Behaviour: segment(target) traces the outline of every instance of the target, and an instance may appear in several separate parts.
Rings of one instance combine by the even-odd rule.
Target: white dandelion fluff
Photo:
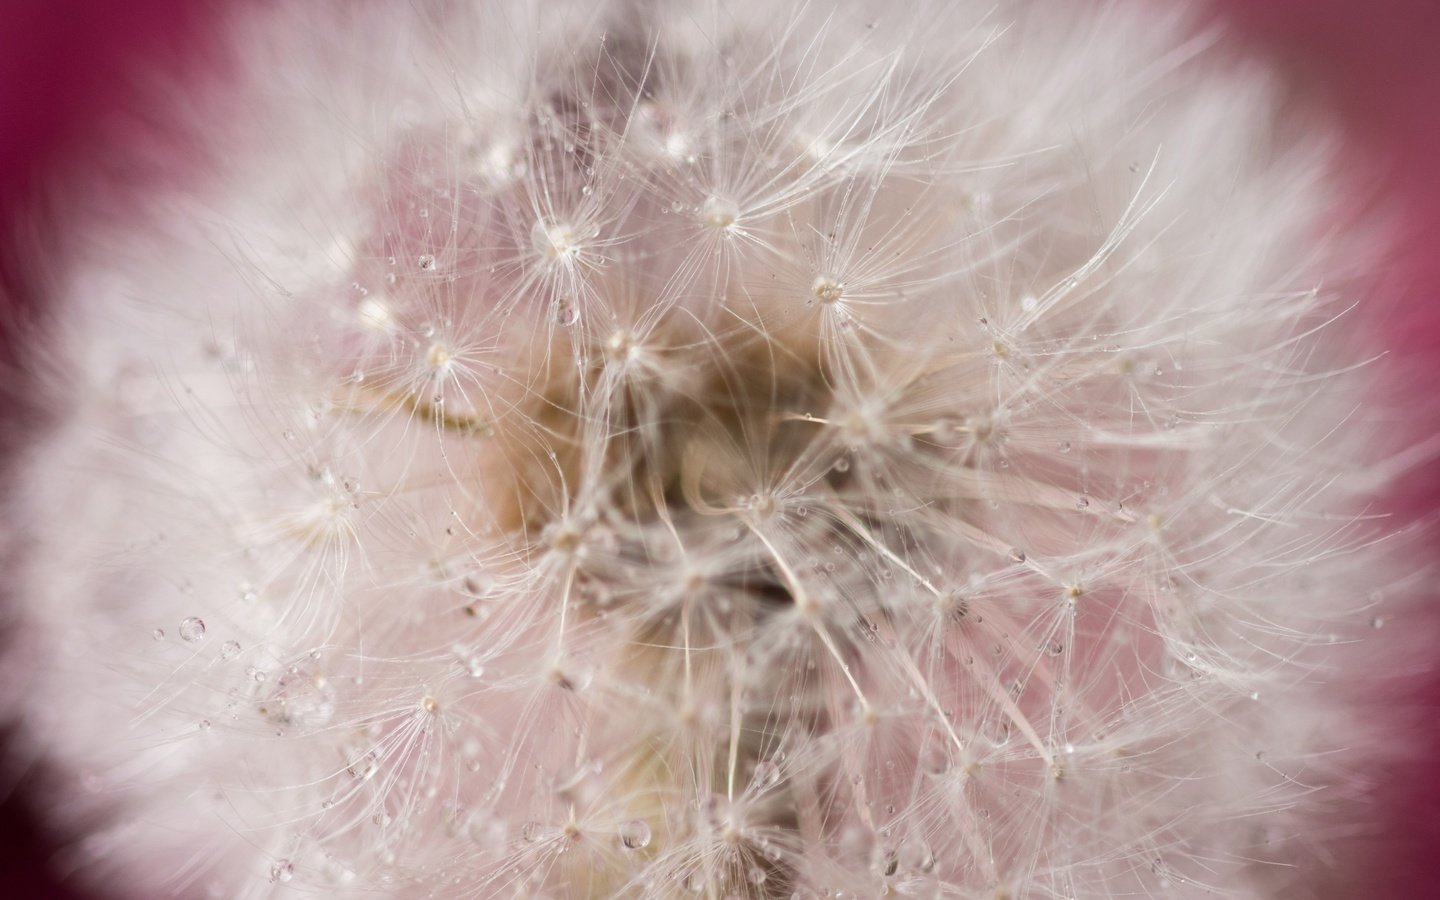
[[[141,228],[88,228],[35,364],[55,420],[18,464],[14,587],[27,687],[13,703],[29,739],[64,775],[55,814],[87,832],[76,865],[146,897],[950,898],[1257,897],[1302,890],[1322,855],[1296,836],[1365,748],[1335,682],[1337,653],[1415,579],[1364,513],[1378,485],[1362,356],[1346,338],[1329,143],[1278,125],[1274,84],[1177,16],[1137,3],[776,4],[456,2],[309,6],[235,16],[235,46],[246,71],[227,108],[193,112],[219,163],[205,183],[158,193]]]

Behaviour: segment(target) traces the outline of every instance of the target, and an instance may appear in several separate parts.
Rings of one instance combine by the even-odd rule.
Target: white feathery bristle
[[[17,580],[29,684],[14,713],[62,777],[56,816],[88,832],[75,865],[143,897],[652,898],[1051,898],[1296,896],[1324,856],[1307,816],[1370,752],[1355,712],[1334,689],[1343,646],[1366,634],[1377,603],[1412,589],[1415,575],[1370,519],[1367,370],[1346,329],[1329,143],[1279,126],[1274,80],[1177,15],[1140,2],[1063,4],[985,0],[889,4],[457,0],[436,4],[289,4],[233,17],[242,101],[197,113],[218,164],[204,184],[161,192],[135,228],[90,228],[39,357],[57,421],[23,462],[15,504],[27,525]]]

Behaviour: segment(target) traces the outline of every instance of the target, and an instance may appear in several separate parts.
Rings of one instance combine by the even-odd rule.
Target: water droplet
[[[351,777],[362,781],[367,780],[375,775],[379,768],[378,761],[374,751],[358,752],[348,763],[346,770]]]
[[[567,300],[562,299],[556,303],[555,310],[555,319],[557,323],[563,326],[572,326],[579,320],[580,316],[578,308]]]
[[[1370,619],[1370,627],[1377,630],[1383,627],[1385,621],[1383,617],[1377,616]]]
[[[765,759],[756,765],[754,773],[754,782],[761,787],[769,787],[778,783],[781,777],[780,767],[773,761]]]
[[[199,617],[191,616],[181,621],[178,631],[180,637],[187,642],[195,642],[203,639],[206,631],[205,623]]]
[[[1009,553],[1009,559],[1016,563],[1024,563],[1027,559],[1027,555],[1024,550],[1017,548],[1012,548]]]
[[[921,754],[919,762],[922,771],[929,776],[938,778],[942,777],[949,771],[951,764],[949,749],[942,740],[937,737],[928,742]]]
[[[879,875],[888,878],[893,876],[899,871],[899,862],[897,854],[891,849],[882,851],[876,864],[876,870]]]
[[[577,668],[562,668],[558,667],[551,670],[550,679],[554,685],[568,692],[578,693],[585,690],[592,680],[593,674],[589,669]]]
[[[198,723],[198,728],[203,731],[206,731],[210,729],[212,724],[209,719],[201,719]]]
[[[293,877],[293,864],[287,859],[280,859],[270,867],[270,879],[271,883],[283,883],[291,881]]]
[[[1058,451],[1063,454],[1068,454],[1072,449],[1072,445],[1070,441],[1060,441],[1057,446]]]
[[[697,894],[701,893],[705,890],[706,882],[706,876],[701,870],[693,870],[684,877],[682,882],[683,886],[687,891]]]
[[[618,833],[622,844],[626,849],[635,850],[643,849],[650,844],[652,837],[652,830],[648,823],[642,819],[632,819],[621,824]]]
[[[848,456],[842,456],[837,459],[833,466],[833,470],[838,473],[845,473],[849,471],[850,467],[850,462]]]
[[[907,870],[920,874],[929,874],[935,867],[936,861],[932,851],[926,843],[918,839],[906,840],[902,845],[900,853],[901,861]]]
[[[522,825],[520,832],[522,840],[528,843],[532,843],[537,842],[541,838],[543,830],[543,826],[538,822],[532,820],[527,822]]]
[[[336,708],[336,692],[326,677],[299,668],[293,667],[277,680],[274,690],[261,706],[261,713],[276,724],[290,726],[306,731],[319,728],[327,724],[333,716]]]
[[[241,646],[236,640],[227,640],[222,646],[220,652],[221,659],[228,660],[235,658],[241,651]]]
[[[1088,497],[1081,495],[1076,501],[1076,506],[1077,510],[1084,510],[1088,508],[1090,504]]]
[[[417,266],[422,271],[432,271],[436,269],[437,265],[436,257],[432,254],[423,254],[418,257]]]
[[[469,596],[476,599],[481,599],[489,595],[494,588],[495,584],[494,578],[487,573],[481,572],[476,572],[465,576],[461,582],[461,590]]]
[[[160,641],[164,639],[165,633],[163,629],[159,628],[155,628],[152,632],[152,638],[156,641]]]

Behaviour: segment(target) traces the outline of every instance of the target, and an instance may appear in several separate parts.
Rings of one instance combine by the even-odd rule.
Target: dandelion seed
[[[580,241],[576,232],[571,226],[542,218],[533,225],[531,233],[532,246],[543,258],[556,261],[563,261],[574,257],[580,250]]]
[[[817,300],[826,305],[832,304],[840,300],[843,294],[843,286],[830,279],[822,277],[817,279],[812,286],[812,293]]]
[[[740,216],[740,209],[735,203],[712,195],[706,199],[702,205],[700,212],[701,220],[708,226],[717,230],[729,230],[733,228]]]
[[[622,824],[619,833],[620,839],[624,847],[629,850],[639,850],[649,846],[652,838],[652,832],[650,826],[643,819],[633,819]]]
[[[604,348],[606,356],[614,362],[622,363],[634,357],[636,350],[633,336],[628,331],[620,330],[613,333],[606,339]]]

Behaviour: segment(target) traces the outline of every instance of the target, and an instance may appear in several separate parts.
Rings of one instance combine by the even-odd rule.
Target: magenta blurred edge
[[[60,246],[48,200],[76,176],[106,165],[108,160],[99,140],[115,123],[117,111],[134,109],[142,80],[171,73],[218,78],[221,61],[213,27],[234,0],[0,0],[0,371],[8,374],[28,322],[44,317],[44,260],[37,251],[51,241]],[[62,841],[43,827],[43,810],[37,808],[32,786],[46,777],[42,769],[0,767],[0,894],[19,900],[106,900],[61,877]],[[0,391],[0,454],[32,423],[10,390]],[[157,172],[135,171],[119,173],[138,190]],[[0,760],[10,748],[9,723],[0,721]],[[169,150],[162,133],[144,135]],[[0,602],[5,602],[6,588],[0,583]],[[0,653],[7,637],[0,633]]]

